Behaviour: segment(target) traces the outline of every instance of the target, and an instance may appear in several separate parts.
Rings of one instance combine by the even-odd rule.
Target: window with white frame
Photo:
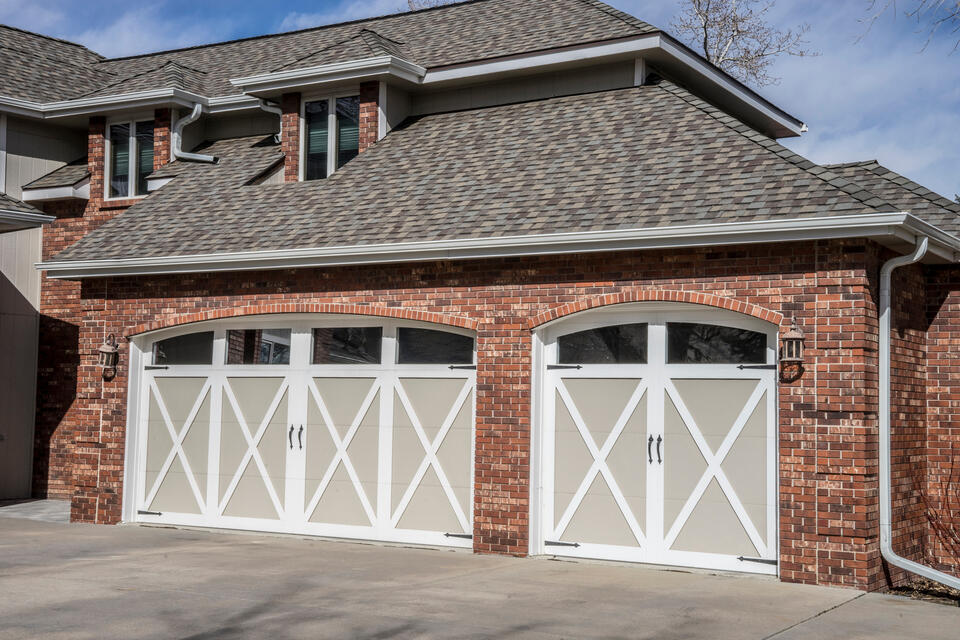
[[[311,180],[325,178],[359,154],[359,96],[348,97],[337,97],[305,102],[304,106],[303,169],[303,180]]]
[[[143,121],[121,122],[109,124],[108,135],[109,156],[107,182],[107,198],[120,198],[147,195],[147,176],[153,171],[154,153],[153,139],[154,135],[154,121]]]

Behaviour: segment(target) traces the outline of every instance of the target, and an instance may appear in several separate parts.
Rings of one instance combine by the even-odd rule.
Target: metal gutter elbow
[[[279,117],[280,124],[278,133],[274,137],[274,141],[278,144],[281,142],[283,129],[283,122],[282,117],[283,113],[280,107],[267,101],[267,100],[261,98],[258,102],[259,104],[259,108],[264,111],[275,114]]]
[[[927,254],[930,239],[924,235],[917,242],[915,250],[909,255],[900,256],[887,261],[880,269],[879,304],[879,332],[880,385],[879,392],[880,461],[880,547],[882,557],[890,564],[955,589],[960,589],[960,578],[933,569],[902,557],[895,553],[892,547],[891,427],[891,332],[892,328],[891,295],[892,272],[897,268],[918,262]]]
[[[182,146],[182,133],[184,128],[198,119],[202,112],[202,105],[196,102],[190,115],[177,121],[173,129],[173,136],[172,152],[175,159],[189,160],[199,162],[211,163],[215,164],[218,163],[218,159],[211,155],[193,153],[183,151]]]

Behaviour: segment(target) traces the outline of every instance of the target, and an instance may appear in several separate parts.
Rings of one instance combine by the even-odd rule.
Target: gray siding
[[[393,129],[401,123],[410,115],[411,109],[411,97],[406,91],[387,84],[385,111],[388,131]]]
[[[30,182],[69,162],[82,157],[86,154],[86,136],[84,132],[68,129],[30,120],[9,117],[7,129],[6,193],[15,198],[21,198],[21,186]]]
[[[627,61],[579,69],[559,71],[498,82],[439,91],[434,93],[412,94],[410,115],[420,115],[529,101],[554,97],[630,87],[634,82],[635,62]]]
[[[279,132],[279,119],[276,115],[261,111],[241,116],[231,116],[211,117],[204,119],[204,139],[209,140],[218,140],[228,138],[275,134]]]

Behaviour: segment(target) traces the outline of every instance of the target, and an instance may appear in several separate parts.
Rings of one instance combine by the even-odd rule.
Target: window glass
[[[352,327],[348,328],[313,328],[313,364],[377,364],[381,362],[382,327]]]
[[[153,140],[154,134],[154,124],[151,120],[144,122],[139,122],[135,124],[135,134],[137,150],[137,182],[136,195],[147,195],[147,182],[146,177],[153,172],[154,154]]]
[[[338,145],[337,166],[339,168],[358,155],[359,151],[359,96],[344,98],[338,98],[336,102],[338,134],[337,141]]]
[[[109,191],[110,197],[125,197],[130,195],[129,185],[130,163],[130,124],[118,124],[109,126],[109,135],[111,151],[110,164],[110,180]]]
[[[564,364],[642,364],[647,362],[647,323],[637,323],[595,328],[562,336],[558,340],[558,362]]]
[[[289,364],[291,329],[248,329],[244,330],[227,330],[226,356],[227,364]]]
[[[327,100],[309,102],[305,104],[306,144],[306,162],[304,170],[304,179],[309,180],[326,178],[328,167],[329,138],[328,134],[329,124],[329,104]]]
[[[731,364],[762,364],[766,362],[766,336],[761,333],[748,330],[716,325],[689,323],[667,323],[667,362],[673,364],[684,363]]]
[[[413,328],[399,328],[397,336],[398,350],[397,363],[402,364],[473,364],[474,341],[472,337],[442,331]]]
[[[155,342],[153,346],[153,365],[212,365],[214,331],[186,334]]]

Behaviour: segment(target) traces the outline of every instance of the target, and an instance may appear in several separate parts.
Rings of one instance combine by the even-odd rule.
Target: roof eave
[[[20,211],[0,209],[0,233],[4,233],[40,227],[44,224],[54,221],[57,217],[39,213],[33,213]]]
[[[53,261],[36,264],[53,279],[74,279],[219,271],[242,271],[305,268],[460,259],[471,259],[575,253],[724,246],[741,244],[851,238],[871,238],[893,246],[908,245],[920,235],[931,237],[931,254],[944,262],[957,262],[960,257],[960,240],[904,212],[861,214],[828,218],[816,218],[620,230],[388,244],[140,258],[75,261]]]
[[[426,73],[426,69],[401,58],[388,55],[311,67],[231,79],[230,82],[246,94],[261,97],[269,97],[285,91],[300,90],[312,87],[320,87],[344,82],[387,77],[413,84],[419,84]]]
[[[71,199],[89,200],[90,185],[90,178],[88,176],[71,185],[63,185],[37,188],[23,187],[21,198],[24,202],[38,202]]]

